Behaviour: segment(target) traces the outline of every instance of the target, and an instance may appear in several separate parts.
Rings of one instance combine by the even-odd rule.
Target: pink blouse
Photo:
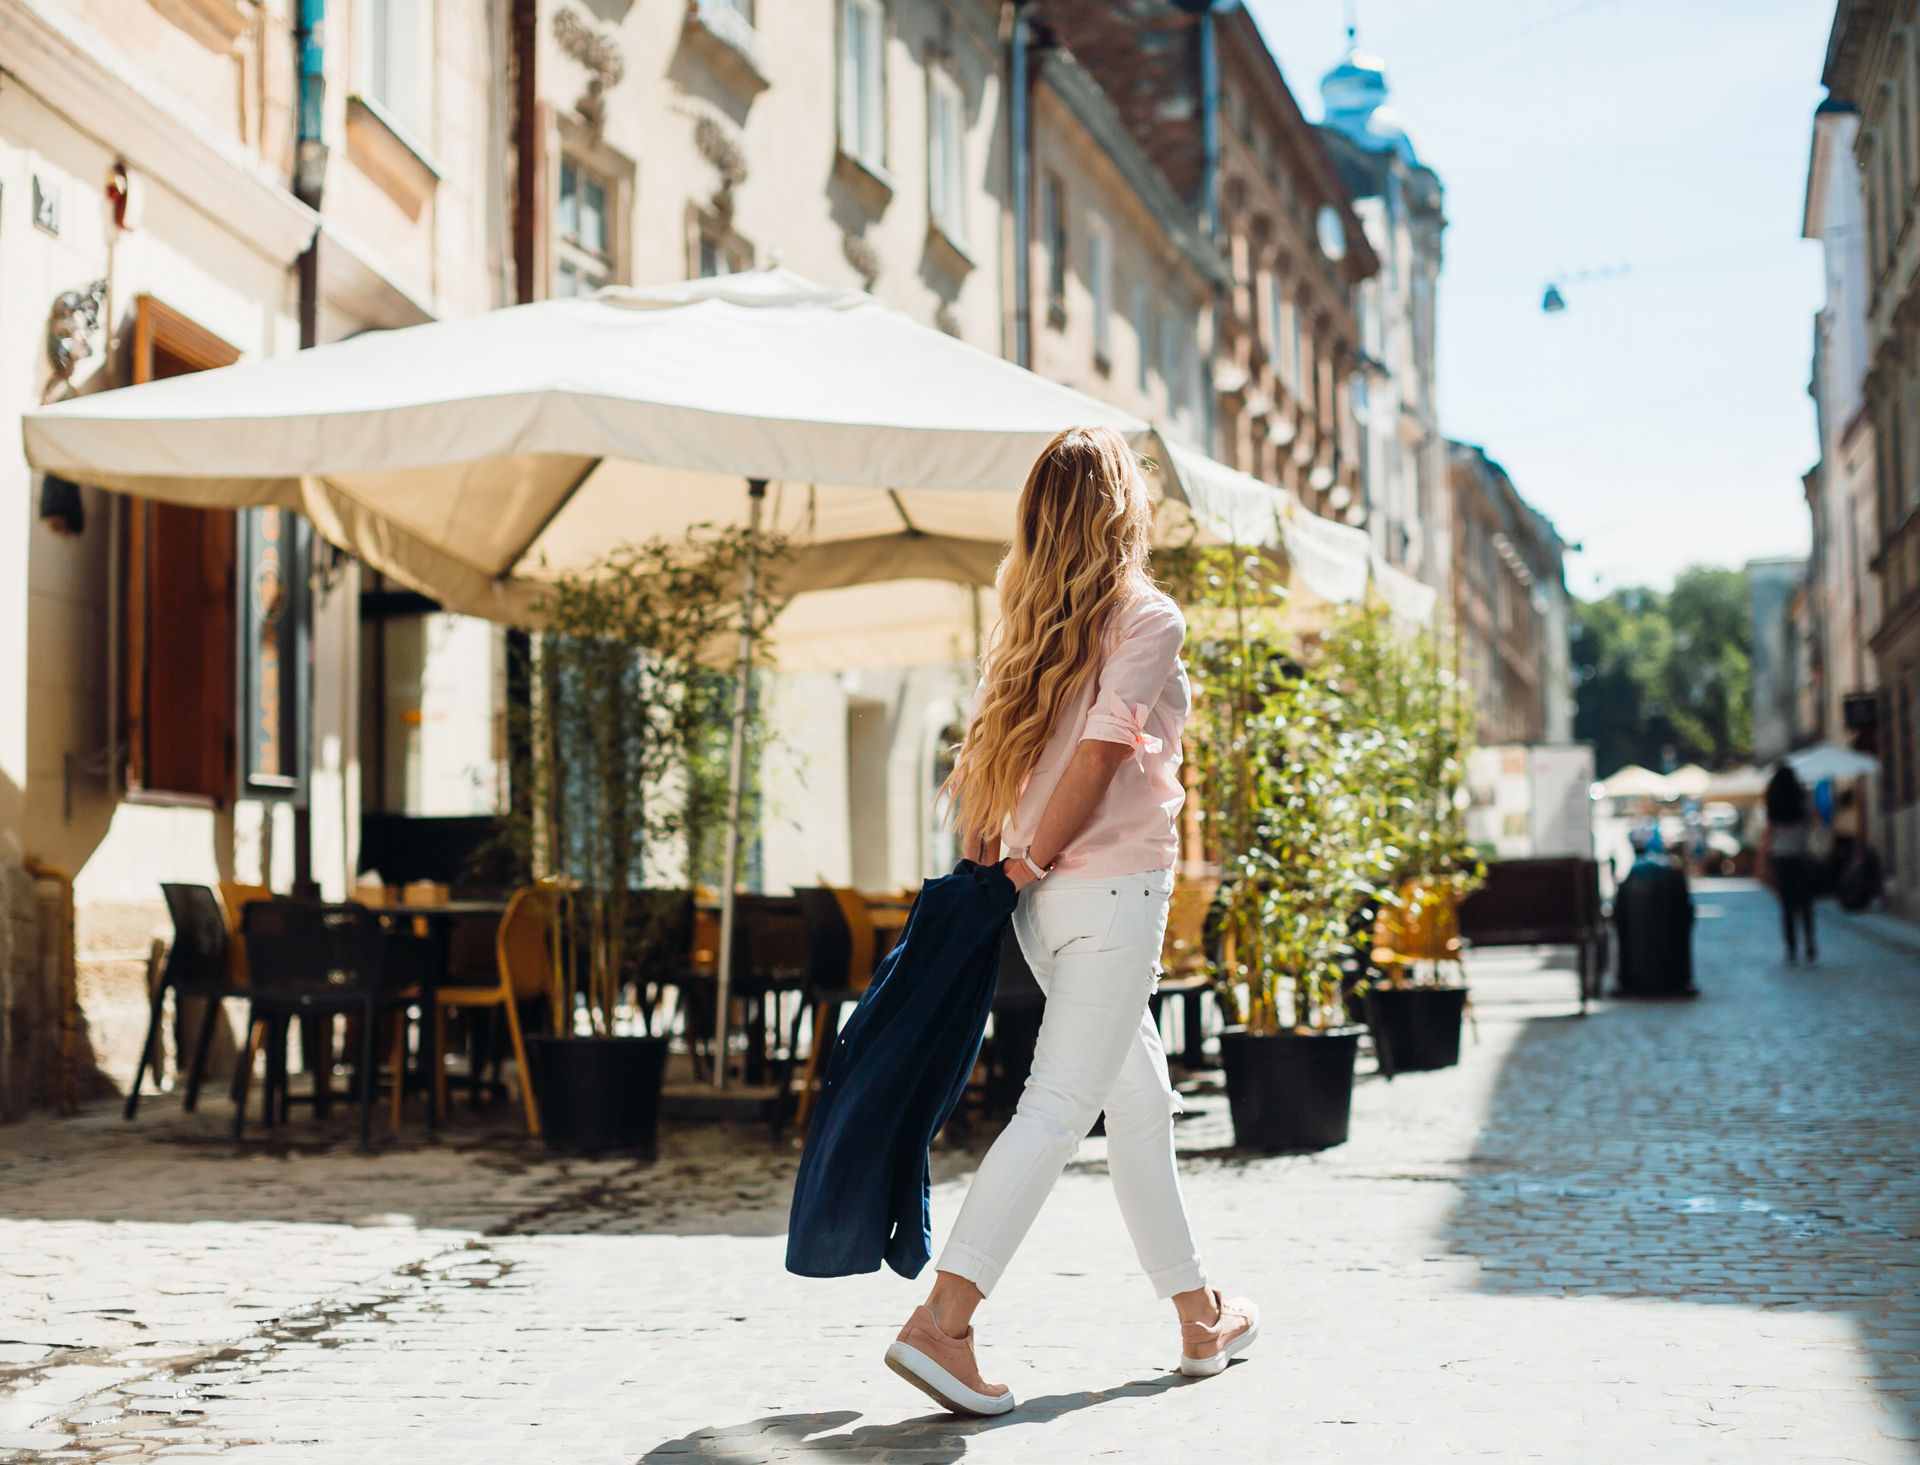
[[[1065,709],[1002,832],[1002,852],[1024,852],[1036,834],[1042,815],[1080,742],[1091,739],[1131,745],[1134,756],[1120,765],[1099,806],[1057,857],[1055,869],[1063,875],[1094,877],[1164,871],[1175,866],[1179,853],[1179,817],[1186,798],[1178,771],[1182,761],[1181,735],[1192,703],[1181,655],[1186,630],[1181,610],[1172,599],[1149,587],[1114,613],[1101,639],[1101,658],[1093,675]],[[978,713],[992,671],[989,665],[975,694],[970,718]]]

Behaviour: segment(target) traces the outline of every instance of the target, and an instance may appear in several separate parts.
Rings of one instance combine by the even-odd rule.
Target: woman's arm
[[[1131,745],[1094,739],[1081,741],[1046,806],[1028,853],[1034,865],[1041,868],[1051,863],[1085,824],[1099,805],[1120,765],[1134,754]],[[1018,889],[1040,877],[1023,860],[1007,859],[1002,867]],[[999,853],[996,838],[993,853]]]

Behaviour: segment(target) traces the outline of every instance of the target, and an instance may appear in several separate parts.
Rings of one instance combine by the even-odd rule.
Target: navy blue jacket
[[[906,929],[839,1035],[802,1155],[792,1202],[786,1266],[797,1275],[828,1277],[877,1271],[883,1260],[904,1277],[915,1277],[931,1257],[928,1145],[958,1102],[976,1060],[995,989],[1000,948],[1018,893],[998,866],[963,861],[952,874],[925,882]]]

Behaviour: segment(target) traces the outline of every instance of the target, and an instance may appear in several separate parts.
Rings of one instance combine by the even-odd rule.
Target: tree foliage
[[[731,651],[739,626],[742,577],[750,558],[763,563],[783,552],[782,542],[768,535],[702,526],[680,540],[616,546],[583,570],[559,575],[533,608],[543,627],[533,644],[532,695],[526,714],[537,798],[527,834],[538,868],[580,888],[584,905],[588,1008],[596,1032],[611,1032],[614,1004],[630,960],[651,939],[645,916],[657,909],[636,899],[652,864],[680,864],[687,884],[694,884],[712,862],[725,822],[727,760],[735,693]],[[778,606],[760,601],[753,629],[759,644]],[[758,717],[750,716],[750,733],[758,743]],[[574,1004],[561,998],[562,1024]]]
[[[1573,602],[1571,661],[1579,680],[1575,737],[1595,742],[1600,777],[1632,762],[1658,769],[1695,761],[1716,769],[1751,757],[1751,628],[1745,572],[1694,565],[1681,573],[1668,593],[1638,587],[1618,590],[1595,602]]]
[[[1219,982],[1252,1032],[1313,1031],[1344,1023],[1341,962],[1352,953],[1351,922],[1363,900],[1390,895],[1396,881],[1415,874],[1452,875],[1471,863],[1457,806],[1470,727],[1462,690],[1441,664],[1431,639],[1404,635],[1377,604],[1342,613],[1325,632],[1297,635],[1285,626],[1286,593],[1264,555],[1226,548],[1195,556],[1183,587],[1190,608],[1188,662],[1196,697],[1190,737],[1208,852],[1221,869]]]

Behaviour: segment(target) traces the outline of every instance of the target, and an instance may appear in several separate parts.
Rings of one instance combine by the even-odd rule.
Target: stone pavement
[[[411,1130],[370,1158],[305,1119],[236,1153],[216,1105],[194,1118],[163,1102],[131,1128],[105,1112],[0,1131],[0,1455],[26,1459],[602,1461],[1118,1461],[1426,1458],[1888,1461],[1920,1460],[1920,1060],[1920,956],[1897,926],[1849,920],[1822,906],[1822,964],[1783,967],[1766,892],[1730,881],[1700,890],[1698,1002],[1609,1004],[1573,1017],[1571,973],[1529,953],[1491,953],[1472,964],[1479,1033],[1456,1071],[1360,1082],[1350,1144],[1318,1156],[1263,1158],[1235,1153],[1218,1094],[1202,1086],[1180,1127],[1184,1184],[1216,1278],[1263,1301],[1263,1341],[1219,1379],[1190,1382],[1168,1373],[1177,1334],[1137,1273],[1105,1179],[1102,1141],[1089,1140],[979,1323],[988,1374],[1013,1382],[1023,1406],[992,1422],[934,1414],[880,1365],[883,1346],[923,1287],[887,1274],[829,1282],[789,1278],[779,1264],[793,1150],[754,1131],[674,1130],[656,1163],[554,1161],[501,1126],[456,1123],[435,1143]],[[971,1158],[939,1155],[936,1226],[953,1217]]]

